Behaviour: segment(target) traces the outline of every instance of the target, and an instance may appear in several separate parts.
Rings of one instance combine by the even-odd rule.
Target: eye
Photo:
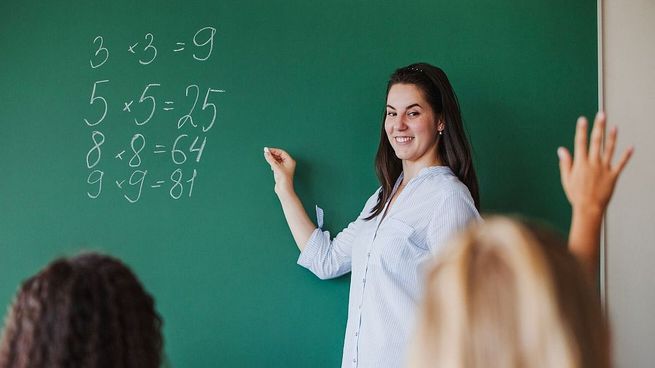
[[[386,116],[390,117],[394,117],[398,114],[396,112],[392,111],[387,111],[386,114]]]
[[[420,114],[420,112],[416,111],[410,111],[409,113],[408,111],[408,116],[413,117],[419,116]]]

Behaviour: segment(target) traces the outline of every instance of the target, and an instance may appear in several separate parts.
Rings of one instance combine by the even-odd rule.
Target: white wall
[[[620,153],[629,144],[634,144],[636,152],[620,180],[606,218],[605,296],[613,333],[614,357],[615,367],[622,368],[655,367],[655,0],[599,0],[601,28],[600,98],[608,117],[608,122],[619,126]]]

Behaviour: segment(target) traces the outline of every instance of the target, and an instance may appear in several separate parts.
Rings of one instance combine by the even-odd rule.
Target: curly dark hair
[[[8,313],[0,346],[0,368],[62,368],[66,367],[93,368],[107,367],[118,368],[156,368],[160,366],[163,341],[161,333],[162,320],[155,310],[153,298],[147,293],[138,279],[126,265],[111,256],[89,253],[67,259],[63,258],[54,261],[43,270],[23,283]]]

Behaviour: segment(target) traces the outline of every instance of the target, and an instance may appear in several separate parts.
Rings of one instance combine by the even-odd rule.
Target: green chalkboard
[[[131,1],[120,0],[99,2],[1,2],[0,7],[0,254],[0,304],[8,305],[18,283],[56,256],[74,254],[80,250],[102,250],[127,260],[154,295],[165,322],[166,353],[174,367],[334,367],[339,366],[346,315],[349,278],[323,282],[295,264],[298,253],[274,195],[272,175],[261,154],[264,146],[282,146],[298,158],[297,190],[309,210],[317,203],[326,210],[326,227],[336,233],[357,215],[365,200],[377,187],[373,166],[388,75],[397,67],[423,60],[445,69],[459,97],[474,150],[480,182],[483,212],[521,213],[544,218],[565,231],[569,222],[569,209],[559,186],[555,148],[571,142],[577,114],[591,114],[597,109],[596,1],[370,1],[366,0],[332,1]]]

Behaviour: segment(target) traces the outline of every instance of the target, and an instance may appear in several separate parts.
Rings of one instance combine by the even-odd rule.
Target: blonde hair
[[[577,261],[567,250],[563,241],[551,233],[508,218],[497,217],[474,225],[451,242],[429,271],[422,308],[418,320],[418,330],[414,343],[410,349],[410,367],[415,368],[479,368],[483,367],[510,368],[607,368],[609,364],[607,335],[599,303],[586,275]]]

